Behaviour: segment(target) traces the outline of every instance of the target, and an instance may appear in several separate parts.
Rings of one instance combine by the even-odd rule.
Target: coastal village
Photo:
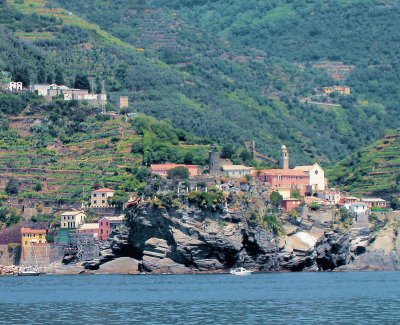
[[[191,192],[206,191],[216,188],[226,195],[248,191],[252,184],[267,194],[270,203],[274,201],[280,215],[298,218],[307,215],[307,210],[320,211],[325,217],[324,222],[333,223],[343,211],[353,218],[351,225],[354,229],[364,229],[369,227],[371,213],[389,211],[388,201],[378,197],[357,197],[330,186],[322,166],[317,163],[311,165],[291,166],[289,149],[284,145],[280,148],[279,160],[264,155],[258,152],[254,141],[248,141],[245,145],[253,160],[275,167],[269,169],[235,164],[229,159],[222,158],[219,151],[209,151],[208,165],[181,164],[173,162],[165,163],[153,163],[147,166],[150,174],[148,180],[149,184],[158,179],[163,179],[173,184],[172,191],[180,195],[187,195]],[[153,199],[134,192],[126,193],[130,199],[122,206],[112,205],[115,189],[86,184],[93,189],[89,202],[76,202],[67,206],[44,207],[45,212],[54,216],[53,220],[36,220],[37,210],[23,205],[20,208],[25,217],[20,223],[7,227],[4,223],[0,233],[0,274],[14,274],[26,266],[44,267],[61,261],[65,263],[90,261],[99,257],[101,246],[108,242],[119,229],[125,226],[125,211],[141,202]],[[103,88],[102,94],[91,93],[86,89],[78,89],[56,84],[32,84],[24,88],[22,83],[3,78],[0,88],[3,92],[15,93],[30,92],[42,97],[47,101],[55,99],[85,101],[90,105],[99,108],[99,112],[106,114],[107,96]],[[334,85],[322,88],[316,92],[327,98],[336,94],[345,96],[350,95],[350,87]],[[115,106],[119,109],[129,106],[128,96],[120,96]],[[176,182],[176,174],[180,178],[183,172],[185,181]],[[135,119],[136,113],[128,113],[128,118]],[[163,192],[152,193],[153,198]],[[8,75],[3,71],[3,77]]]
[[[330,222],[334,222],[338,210],[345,209],[354,219],[353,227],[359,229],[368,228],[370,214],[375,211],[388,211],[388,204],[383,198],[356,197],[348,195],[335,188],[330,188],[323,168],[318,164],[291,167],[289,149],[282,144],[279,160],[279,168],[269,169],[259,169],[243,165],[234,165],[230,159],[222,159],[219,152],[209,152],[209,166],[192,165],[171,163],[149,165],[150,176],[149,182],[159,179],[165,179],[177,185],[173,191],[183,195],[193,191],[206,191],[214,186],[228,194],[248,191],[250,181],[265,190],[270,198],[278,196],[279,210],[281,214],[297,217],[303,214],[304,208],[315,210],[322,209]],[[58,209],[53,211],[58,221],[51,223],[47,221],[33,222],[29,218],[17,225],[6,228],[4,223],[0,233],[0,266],[0,272],[7,274],[16,274],[21,267],[32,266],[43,267],[73,258],[78,261],[89,261],[98,257],[100,246],[108,242],[116,230],[124,226],[125,222],[124,209],[133,207],[147,198],[138,196],[134,193],[129,193],[130,198],[122,208],[113,207],[110,202],[116,192],[110,188],[99,188],[91,191],[90,202],[82,203],[80,208],[68,209]],[[171,175],[178,170],[187,172],[187,181],[176,183]],[[256,159],[267,159],[256,151],[256,146],[253,141],[246,144]]]

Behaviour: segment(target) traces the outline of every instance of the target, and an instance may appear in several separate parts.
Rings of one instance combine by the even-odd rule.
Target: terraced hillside
[[[72,87],[76,74],[83,73],[88,76],[94,89],[99,89],[104,80],[108,94],[129,94],[132,109],[162,119],[169,118],[174,126],[221,144],[229,143],[243,146],[246,141],[255,140],[261,153],[276,158],[282,142],[290,148],[293,164],[301,164],[319,161],[326,166],[344,157],[350,152],[382,136],[387,128],[398,128],[396,120],[392,118],[396,108],[393,100],[389,109],[374,92],[380,76],[388,77],[385,88],[391,94],[397,91],[392,82],[396,77],[396,68],[381,74],[387,59],[370,62],[344,62],[345,66],[351,66],[352,71],[338,82],[334,76],[318,66],[327,61],[343,65],[343,60],[351,61],[347,54],[352,53],[348,46],[352,42],[343,42],[343,58],[325,52],[320,55],[285,57],[283,48],[273,49],[283,42],[277,38],[281,27],[290,42],[297,36],[292,34],[291,19],[313,23],[301,17],[312,17],[303,11],[297,2],[280,0],[273,3],[258,0],[248,5],[244,1],[234,0],[231,11],[220,1],[207,2],[111,1],[100,0],[80,1],[31,0],[21,1],[10,0],[0,3],[0,23],[5,32],[1,34],[0,68],[11,72],[26,83],[62,80]],[[298,100],[314,93],[320,86],[349,82],[355,91],[348,97],[335,99],[340,105],[328,109],[307,104]],[[366,11],[349,0],[336,5],[307,4],[307,10],[316,12],[316,17],[332,21],[332,15],[324,16],[327,11],[349,10],[360,13]],[[325,32],[312,31],[308,25],[303,29],[310,33],[304,42],[318,45],[308,51],[314,53],[321,49],[335,50],[322,44],[326,37]],[[372,17],[389,9],[367,4]],[[257,39],[250,42],[247,27],[256,30]],[[362,78],[364,65],[368,65],[368,81]],[[359,32],[370,35],[371,23]],[[398,11],[393,10],[388,22],[395,21]],[[268,51],[259,45],[265,43],[263,38],[268,39]],[[301,51],[302,46],[291,46],[291,53],[295,50]],[[208,16],[214,17],[218,18],[205,25]],[[355,15],[341,15],[341,19],[349,19]],[[265,15],[265,19],[252,19],[258,15]],[[332,33],[343,24],[335,24]],[[395,42],[389,42],[391,54]],[[350,20],[350,26],[356,25],[356,21]],[[239,38],[240,30],[247,33]],[[222,25],[230,27],[225,30],[220,29]],[[366,48],[366,58],[371,55]],[[364,22],[366,14],[359,18]],[[21,47],[18,53],[13,49]]]
[[[48,112],[49,107],[54,109],[51,104],[42,104],[36,107],[39,113],[31,116],[29,109],[23,110],[18,116],[8,115],[9,127],[1,132],[0,153],[0,191],[4,191],[11,177],[15,178],[19,184],[19,197],[25,197],[79,202],[82,198],[87,199],[88,192],[99,186],[106,186],[125,192],[140,191],[144,186],[144,178],[148,171],[142,167],[145,149],[149,163],[165,161],[173,157],[173,161],[205,164],[210,146],[197,143],[196,138],[190,136],[181,131],[174,130],[168,122],[159,122],[144,116],[138,116],[133,122],[126,117],[115,114],[102,115],[92,114],[84,116],[75,127],[80,127],[69,136],[66,124],[73,124],[77,119],[68,109],[86,109],[73,102],[66,106],[61,106],[68,111],[59,113],[67,115],[68,119],[63,118],[54,111]],[[179,132],[181,142],[175,132]],[[159,130],[154,133],[151,127]],[[11,136],[13,141],[6,141]]]
[[[400,132],[397,131],[376,142],[372,145],[362,149],[334,167],[329,173],[329,177],[332,181],[355,194],[361,194],[382,195],[386,197],[400,193]]]

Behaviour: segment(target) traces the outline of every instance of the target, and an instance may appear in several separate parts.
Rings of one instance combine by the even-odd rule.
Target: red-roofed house
[[[102,188],[91,192],[91,207],[101,207],[101,208],[109,206],[107,198],[114,196],[114,190],[107,188]]]
[[[304,196],[308,185],[309,179],[308,175],[304,172],[300,170],[288,169],[270,169],[268,170],[257,171],[257,175],[258,179],[262,182],[269,183],[271,190],[278,190],[284,198],[289,198],[291,195],[293,190],[299,190],[301,195]]]
[[[179,167],[186,167],[189,171],[189,175],[190,177],[197,176],[200,174],[200,170],[198,165],[190,165],[180,164],[170,163],[167,163],[163,164],[151,164],[150,169],[150,173],[152,174],[156,174],[162,177],[167,177],[168,171],[174,168]]]

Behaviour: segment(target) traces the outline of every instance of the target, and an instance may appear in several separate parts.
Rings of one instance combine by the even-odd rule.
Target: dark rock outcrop
[[[279,271],[320,271],[349,270],[400,269],[400,242],[396,228],[385,227],[379,232],[368,229],[349,230],[341,229],[333,230],[323,225],[299,219],[289,218],[282,220],[285,234],[279,236],[250,221],[247,213],[231,212],[227,209],[217,212],[205,211],[196,207],[184,206],[178,209],[169,210],[157,207],[149,203],[143,203],[126,210],[127,227],[114,232],[109,242],[102,245],[99,259],[85,263],[85,268],[92,270],[107,262],[123,256],[128,256],[138,261],[137,272],[166,273],[224,272],[234,267],[243,266],[254,271],[270,272]]]

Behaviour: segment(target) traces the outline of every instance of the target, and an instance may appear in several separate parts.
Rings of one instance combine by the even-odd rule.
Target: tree
[[[226,159],[231,159],[233,155],[234,153],[235,155],[235,151],[232,145],[224,145],[222,148],[221,154],[221,158]]]
[[[13,177],[11,177],[8,182],[6,186],[5,190],[8,195],[18,195],[19,191],[19,184],[17,180]]]
[[[91,90],[90,83],[88,79],[87,75],[82,74],[78,74],[75,79],[74,86],[74,88],[81,89],[85,89],[89,90],[89,93]]]
[[[277,191],[275,191],[271,193],[270,198],[271,203],[276,207],[279,207],[281,204],[283,200],[283,196]]]
[[[179,166],[169,170],[167,173],[167,178],[170,179],[188,179],[189,177],[189,169],[183,166]]]
[[[65,83],[64,77],[62,72],[59,68],[56,72],[55,81],[56,84],[59,85],[64,85]]]
[[[117,192],[116,190],[113,196],[108,198],[108,203],[113,206],[114,206],[118,209],[122,209],[124,204],[128,201],[128,196],[126,192],[118,190]]]

